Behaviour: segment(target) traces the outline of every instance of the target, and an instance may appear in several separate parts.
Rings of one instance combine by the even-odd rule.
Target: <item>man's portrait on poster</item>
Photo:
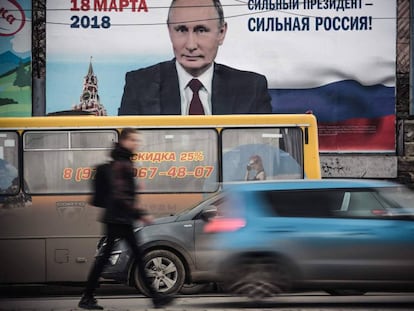
[[[223,9],[219,0],[172,0],[168,13],[167,22],[168,31],[174,54],[174,59],[126,73],[126,79],[120,107],[117,115],[176,115],[203,114],[207,115],[242,114],[262,114],[271,113],[271,98],[268,91],[268,85],[266,77],[258,73],[236,69],[225,65],[216,63],[215,59],[219,48],[224,42],[228,27],[224,17]]]

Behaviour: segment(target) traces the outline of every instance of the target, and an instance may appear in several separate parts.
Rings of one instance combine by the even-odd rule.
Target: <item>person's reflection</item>
[[[248,164],[246,168],[245,179],[246,181],[253,180],[265,180],[266,178],[266,174],[263,165],[262,158],[258,155],[254,155],[249,158],[249,160]]]
[[[16,168],[12,165],[3,159],[0,159],[0,192],[3,193],[11,194],[14,192],[10,192],[13,184],[14,179],[18,176],[18,172]]]
[[[31,196],[27,194],[20,190],[19,183],[18,172],[17,168],[3,159],[0,159],[0,194],[6,195],[0,197],[0,207],[7,209],[16,208],[27,207],[32,204],[32,200]],[[28,189],[26,182],[25,184],[25,188]]]

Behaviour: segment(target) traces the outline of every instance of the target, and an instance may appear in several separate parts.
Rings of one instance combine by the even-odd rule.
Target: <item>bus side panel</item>
[[[0,283],[19,283],[42,282],[46,282],[45,275],[46,268],[45,265],[46,262],[45,257],[45,239],[18,239],[6,240],[0,239],[0,249],[1,253],[0,260]]]
[[[81,282],[86,280],[88,271],[94,260],[97,242],[104,233],[103,224],[99,222],[105,210],[88,205],[89,195],[70,195],[48,196],[37,195],[32,197],[32,203],[27,205],[0,206],[0,270],[0,283],[65,282]],[[203,199],[203,194],[143,194],[138,196],[141,206],[156,216],[163,216],[177,213],[194,205]]]
[[[178,213],[195,205],[200,202],[211,194],[187,194],[182,193],[180,194],[142,194],[138,195],[137,199],[141,207],[151,213],[155,217],[159,217],[171,215],[174,215]]]
[[[101,235],[101,226],[98,221],[102,212],[101,209],[90,206],[87,202],[88,196],[73,195],[45,196],[37,195],[32,197],[32,201],[29,205],[14,207],[0,207],[0,238],[27,238],[66,237],[75,237],[96,236]]]
[[[102,224],[97,221],[103,211],[87,204],[88,196],[71,196],[33,196],[31,204],[8,206],[0,206],[0,249],[1,253],[0,260],[0,283],[18,283],[72,281],[85,281],[96,250],[96,244],[102,235]]]
[[[96,245],[99,239],[97,238],[81,238],[61,238],[47,239],[47,278],[46,282],[60,282],[58,281],[73,282],[86,281],[90,267],[94,260],[94,256],[96,252]]]

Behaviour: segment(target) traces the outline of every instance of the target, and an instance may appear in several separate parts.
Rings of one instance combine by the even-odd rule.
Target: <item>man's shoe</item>
[[[174,297],[172,296],[161,296],[153,298],[153,304],[154,308],[161,308],[171,303],[174,299]]]
[[[97,299],[96,299],[92,296],[82,296],[81,300],[79,302],[78,306],[81,308],[91,310],[102,310],[105,309],[101,306],[97,304]]]

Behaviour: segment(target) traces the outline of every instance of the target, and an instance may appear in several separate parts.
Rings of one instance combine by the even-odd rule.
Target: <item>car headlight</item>
[[[104,250],[103,248],[105,247],[107,243],[106,238],[105,236],[98,241],[96,250],[95,255],[95,257],[101,256]],[[122,239],[117,238],[114,243],[114,247],[116,247],[116,243],[120,241]],[[115,254],[115,252],[112,253]]]
[[[114,252],[116,253],[112,253],[108,260],[110,265],[116,265],[116,264],[118,261],[121,254],[121,252]]]

